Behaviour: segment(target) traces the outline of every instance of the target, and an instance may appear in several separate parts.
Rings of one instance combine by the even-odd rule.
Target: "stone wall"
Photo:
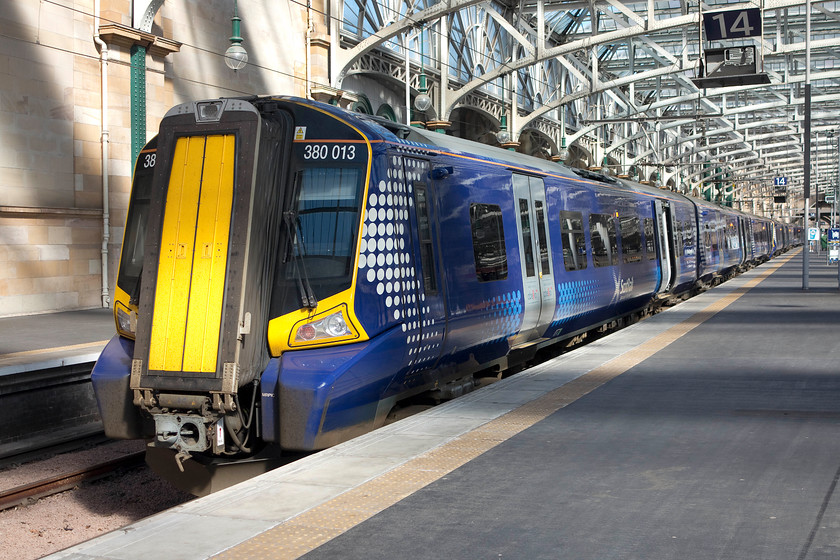
[[[0,315],[7,316],[29,314],[43,311],[97,307],[101,300],[101,211],[34,211],[0,212]]]
[[[56,3],[30,1],[12,2],[0,12],[0,317],[103,306],[101,252],[103,230],[102,138],[103,132],[100,52],[95,42],[94,0],[79,0]],[[244,44],[249,53],[249,65],[235,72],[226,67],[222,55],[229,45],[233,3],[228,0],[178,0],[164,3],[157,13],[150,34],[133,35],[130,0],[101,0],[100,27],[108,44],[107,83],[107,133],[109,157],[109,197],[108,292],[112,295],[130,190],[131,162],[131,44],[146,45],[146,138],[153,137],[166,110],[179,103],[195,99],[267,93],[304,96],[307,59],[305,49],[306,9],[297,3],[238,0]],[[329,38],[323,15],[315,26],[317,38],[310,63],[313,79],[325,84]]]
[[[91,37],[92,19],[83,14],[92,11],[92,2],[75,2],[76,11],[55,4],[39,2],[13,2],[0,11],[0,316],[5,316],[97,306],[101,304],[101,278],[102,198],[100,184],[98,58],[93,42],[80,39],[82,29]]]

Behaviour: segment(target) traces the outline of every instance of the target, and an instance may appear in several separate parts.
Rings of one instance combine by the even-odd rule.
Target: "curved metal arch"
[[[474,104],[460,104],[453,109],[453,112],[457,110],[468,111],[472,111],[486,118],[497,126],[501,126],[501,109],[498,114],[491,111],[487,108],[483,106]]]
[[[550,154],[557,154],[559,151],[556,140],[547,134],[543,131],[537,128],[530,127],[523,130],[520,138],[526,134],[531,134],[529,135],[535,136],[547,143],[549,150]]]
[[[546,105],[539,110],[535,111],[523,118],[525,126],[533,120],[559,107],[576,99],[588,96],[594,93],[609,92],[619,86],[637,81],[639,77],[635,75],[605,83],[608,84],[593,90],[572,94]],[[673,73],[675,70],[669,67],[654,70],[644,74],[648,77]],[[581,129],[570,138],[575,139],[601,126],[600,124],[596,124],[587,126]]]
[[[558,58],[579,51],[585,51],[599,45],[607,44],[618,39],[640,36],[655,31],[660,31],[680,27],[692,23],[696,25],[699,20],[699,15],[690,15],[656,21],[653,25],[645,27],[639,26],[596,35],[548,49],[538,47],[533,56],[520,59],[503,64],[480,77],[475,78],[448,96],[449,104],[442,113],[447,115],[451,106],[471,91],[488,82],[510,73],[552,58]],[[638,78],[627,82],[638,81]],[[598,88],[599,92],[604,88]]]
[[[351,107],[352,111],[361,113],[369,115],[375,115],[374,110],[369,98],[364,94],[359,94],[357,101],[354,102]]]
[[[155,15],[163,4],[165,0],[135,0],[133,3],[132,17],[133,25],[135,28],[145,32],[150,33],[154,20]]]
[[[335,71],[332,78],[333,87],[340,88],[343,80],[350,68],[360,57],[411,28],[435,21],[448,14],[466,7],[485,2],[487,0],[445,0],[412,14],[380,29],[377,34],[369,36],[350,49],[335,49],[333,67]]]
[[[397,122],[397,117],[396,113],[392,107],[386,103],[382,103],[376,111],[376,115],[387,119],[393,122]]]
[[[721,169],[721,171],[712,173],[708,175],[702,175],[705,173],[710,173],[709,169],[692,172],[685,177],[684,181],[689,182],[696,177],[701,177],[699,182],[704,183],[719,182],[727,177],[725,176],[732,173],[732,169]],[[741,171],[746,171],[752,169],[759,169],[763,167],[762,163],[755,162],[736,168]]]
[[[783,108],[804,106],[804,98],[795,98],[791,100],[781,101],[743,107],[725,111],[722,117],[726,118],[737,115],[772,108]],[[764,135],[754,135],[748,138],[745,137],[707,146],[697,146],[691,153],[698,153],[710,147],[722,147],[728,145],[736,145],[754,141],[764,136],[778,139],[779,133]],[[756,123],[749,123],[742,125],[734,124],[729,132],[741,132],[756,127],[766,127],[769,123],[765,121]],[[812,103],[817,103],[835,101],[840,101],[840,94],[827,94],[812,97]],[[801,147],[788,141],[785,145],[790,149],[786,152],[801,154]],[[795,130],[789,130],[784,134],[792,139],[800,134]],[[823,80],[835,76],[838,72],[826,72]],[[708,134],[686,137],[687,140],[697,139]],[[803,80],[794,79],[789,83],[796,83]],[[674,158],[671,158],[664,163],[667,163]],[[717,134],[723,133],[718,129]],[[757,148],[752,149],[758,152]],[[681,158],[683,154],[679,154]]]
[[[680,152],[662,161],[663,165],[674,164],[685,157],[725,147],[742,145],[746,143],[750,146],[741,150],[726,152],[726,156],[743,152],[752,153],[752,159],[758,159],[762,165],[766,165],[766,161],[761,157],[762,149],[753,143],[761,136],[754,136],[747,138],[739,133],[749,128],[758,126],[767,127],[767,122],[761,123],[749,123],[745,125],[730,124],[726,127],[688,136],[684,136],[673,142],[660,145],[660,149],[666,149],[672,146],[699,140],[705,137],[737,133],[737,137],[729,140],[704,144],[696,144],[691,150]],[[791,153],[801,163],[803,159],[801,149],[798,145],[789,141],[783,144],[787,149],[782,152],[786,155]],[[727,118],[741,112],[746,112],[757,107],[753,106],[746,110],[736,111],[729,111],[720,117]],[[654,150],[648,150],[637,155],[637,160],[649,156]],[[689,121],[681,121],[667,126],[678,127],[689,123]],[[789,130],[781,134],[792,136],[800,134],[794,130]],[[773,161],[774,165],[778,165],[780,161],[776,151]],[[622,144],[631,141],[639,136],[638,134],[633,137],[623,140]],[[618,148],[620,144],[606,149],[608,153]],[[778,137],[779,133],[763,135],[769,137]],[[825,96],[823,101],[833,99],[833,96]],[[791,106],[788,101],[783,106]],[[726,162],[722,165],[729,165],[731,162]],[[798,104],[802,104],[801,99]]]
[[[588,91],[563,94],[568,87],[555,89],[528,116],[515,115],[515,130],[521,131],[534,122],[543,122],[554,109],[564,113],[568,105],[577,105],[589,95],[610,95],[623,110],[621,116],[656,119],[669,113],[679,115],[694,101],[696,110],[722,123],[715,131],[721,138],[710,145],[699,145],[704,134],[690,134],[693,125],[688,119],[657,125],[655,132],[638,130],[628,138],[614,141],[604,148],[607,155],[623,150],[629,161],[638,161],[654,154],[654,149],[642,149],[649,141],[664,164],[699,165],[685,160],[696,157],[715,161],[715,165],[732,167],[726,157],[740,150],[761,161],[771,155],[773,169],[779,169],[785,158],[801,158],[794,145],[803,138],[800,127],[782,127],[776,132],[768,122],[766,115],[795,113],[801,121],[801,96],[774,86],[794,87],[802,81],[801,68],[793,68],[790,61],[803,53],[804,41],[795,13],[801,18],[803,0],[764,0],[764,13],[775,21],[776,37],[771,29],[754,43],[764,50],[766,70],[772,77],[775,85],[764,90],[749,86],[707,91],[708,97],[695,101],[699,92],[683,71],[695,69],[699,52],[688,48],[692,26],[699,25],[699,13],[691,14],[686,0],[664,9],[681,15],[656,19],[659,2],[649,2],[646,9],[642,1],[597,0],[556,5],[563,11],[560,17],[546,17],[544,0],[520,5],[532,17],[526,22],[501,15],[513,4],[505,3],[492,7],[486,1],[450,3],[439,14],[444,18],[468,5],[480,5],[505,33],[511,48],[522,51],[509,62],[502,63],[455,89],[444,88],[440,94],[445,103],[440,117],[446,118],[472,91],[515,71],[520,94],[535,99],[542,65],[556,56],[562,66],[559,79],[585,83]],[[824,50],[838,46],[836,23],[840,18],[834,5],[815,0],[815,9],[828,17],[816,28],[819,33],[833,33],[812,37],[811,48]],[[589,31],[594,35],[551,47],[546,38],[561,32],[571,35]],[[826,87],[837,87],[837,73],[816,68],[811,81],[822,79]],[[778,151],[767,142],[778,134],[789,138],[793,148]],[[814,101],[827,108],[840,107],[837,102],[821,96],[820,86],[816,82]],[[582,139],[600,126],[584,124],[569,138]],[[667,84],[668,98],[660,101],[655,93],[659,80]],[[750,3],[726,4],[726,9],[749,7]],[[627,38],[626,44],[609,47],[607,43]],[[436,5],[412,14],[430,14]],[[379,43],[389,39],[378,32]],[[594,71],[587,72],[587,61]],[[657,141],[648,140],[651,133]]]

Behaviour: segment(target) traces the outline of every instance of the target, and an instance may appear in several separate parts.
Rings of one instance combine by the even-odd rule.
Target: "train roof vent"
[[[613,177],[583,169],[577,168],[570,168],[574,173],[583,178],[597,181],[610,184],[619,184],[619,182]]]

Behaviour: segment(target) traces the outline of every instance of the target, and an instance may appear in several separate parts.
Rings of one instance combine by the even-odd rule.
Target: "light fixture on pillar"
[[[604,175],[608,176],[611,174],[611,170],[609,166],[608,157],[605,155],[603,159],[603,164],[601,169],[601,173]]]
[[[231,19],[232,23],[232,35],[230,38],[231,45],[226,51],[224,56],[226,65],[234,71],[241,69],[247,64],[248,58],[247,52],[241,44],[243,40],[240,34],[240,26],[241,18],[238,17],[236,0],[234,0],[234,15]]]
[[[512,135],[508,130],[507,115],[507,107],[505,99],[505,90],[504,77],[502,77],[502,94],[501,96],[502,112],[500,123],[500,129],[496,134],[496,138],[501,147],[514,152],[519,145],[519,142],[514,141]],[[511,111],[515,110],[513,104],[515,102],[515,98],[512,103]]]
[[[423,112],[427,111],[432,105],[432,100],[428,93],[428,88],[426,80],[426,76],[421,67],[421,73],[419,77],[419,89],[420,93],[415,97],[414,105],[417,110]]]
[[[569,158],[570,152],[566,145],[566,139],[564,135],[561,139],[561,147],[558,153],[560,160],[564,162]]]
[[[496,134],[496,138],[500,145],[505,145],[511,141],[511,136],[507,129],[507,118],[506,114],[502,114],[501,119],[500,130]]]
[[[415,98],[414,103],[414,108],[423,113],[426,119],[425,112],[431,108],[433,103],[432,99],[428,94],[428,90],[427,79],[424,68],[425,56],[424,39],[423,34],[424,28],[421,28],[418,35],[420,44],[420,69],[418,94]],[[412,125],[422,128],[424,123],[412,118]]]

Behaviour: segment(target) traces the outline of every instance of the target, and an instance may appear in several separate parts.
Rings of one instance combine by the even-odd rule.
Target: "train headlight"
[[[135,338],[137,323],[137,313],[118,302],[115,304],[116,316],[116,325],[118,333],[129,338]]]
[[[205,101],[196,103],[196,122],[219,122],[224,111],[224,100],[215,100],[213,101]]]
[[[348,323],[344,308],[328,312],[328,313],[313,320],[300,325],[295,330],[293,338],[293,344],[320,342],[340,339],[355,338],[359,335]]]
[[[350,332],[348,328],[342,312],[341,312],[328,316],[324,321],[325,321],[324,329],[327,334],[334,337],[350,334]]]

